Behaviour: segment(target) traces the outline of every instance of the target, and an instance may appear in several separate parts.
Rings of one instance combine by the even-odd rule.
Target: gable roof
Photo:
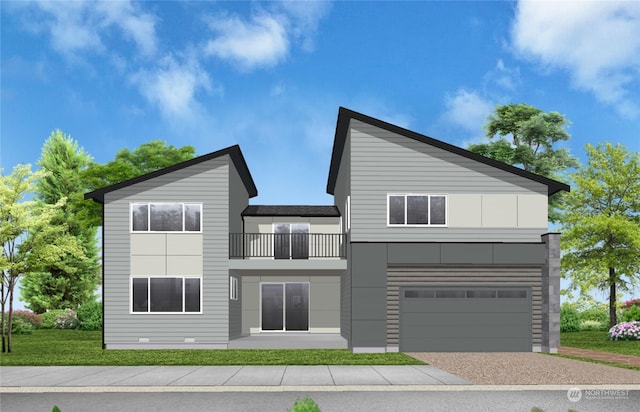
[[[391,132],[447,151],[502,170],[543,184],[547,186],[549,196],[559,191],[570,191],[570,186],[563,183],[519,168],[475,153],[427,136],[342,107],[340,107],[338,116],[327,186],[327,193],[334,194],[340,164],[350,124],[350,120],[354,119]]]
[[[340,217],[340,214],[338,210],[335,206],[320,206],[298,205],[250,205],[242,212],[242,216],[285,216],[308,217]]]
[[[84,199],[90,198],[99,203],[104,203],[104,195],[110,192],[166,174],[213,159],[227,155],[229,155],[237,170],[247,190],[249,197],[253,197],[257,196],[257,189],[241,151],[239,145],[234,145],[214,152],[197,157],[130,179],[84,194]]]

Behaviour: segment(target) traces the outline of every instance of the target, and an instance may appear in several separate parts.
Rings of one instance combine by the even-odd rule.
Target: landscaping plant
[[[631,322],[623,322],[616,325],[609,330],[609,334],[608,338],[611,340],[640,340],[640,321],[633,321]]]
[[[76,312],[70,309],[59,314],[56,318],[54,324],[54,329],[76,329],[78,326],[78,320]]]
[[[640,306],[635,305],[631,305],[628,309],[623,312],[622,316],[622,320],[626,322],[639,321],[640,321]]]
[[[77,312],[77,316],[79,325],[79,329],[83,330],[94,331],[102,329],[102,302],[93,301],[84,304],[80,306]]]
[[[576,332],[580,330],[580,321],[577,310],[573,306],[566,303],[561,305],[560,318],[560,332]]]
[[[63,309],[56,309],[54,310],[50,310],[46,312],[39,315],[43,321],[42,329],[53,329],[55,325],[55,321],[59,315],[64,313],[67,311]]]
[[[607,325],[606,323],[593,320],[585,320],[580,322],[580,331],[607,331],[608,329]]]
[[[297,399],[292,409],[289,410],[289,412],[320,412],[319,406],[308,396],[304,397],[306,398],[301,399]]]

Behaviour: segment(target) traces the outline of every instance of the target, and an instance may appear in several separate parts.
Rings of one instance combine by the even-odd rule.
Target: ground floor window
[[[201,278],[193,277],[135,277],[131,279],[131,312],[136,313],[201,313]]]

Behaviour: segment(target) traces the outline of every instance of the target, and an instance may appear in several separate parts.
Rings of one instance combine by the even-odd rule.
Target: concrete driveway
[[[472,384],[487,385],[563,385],[580,384],[584,385],[607,384],[640,384],[640,371],[631,370],[622,368],[564,358],[540,353],[522,353],[518,352],[498,353],[434,353],[406,353],[409,355],[425,362],[432,366],[458,376]]]

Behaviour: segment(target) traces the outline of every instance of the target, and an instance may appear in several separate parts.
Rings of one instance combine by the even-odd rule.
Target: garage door
[[[502,351],[524,351],[528,352],[532,351],[531,326],[531,290],[527,288],[483,287],[407,287],[400,288],[400,350],[405,352],[420,351],[441,352],[470,351],[479,352]]]

